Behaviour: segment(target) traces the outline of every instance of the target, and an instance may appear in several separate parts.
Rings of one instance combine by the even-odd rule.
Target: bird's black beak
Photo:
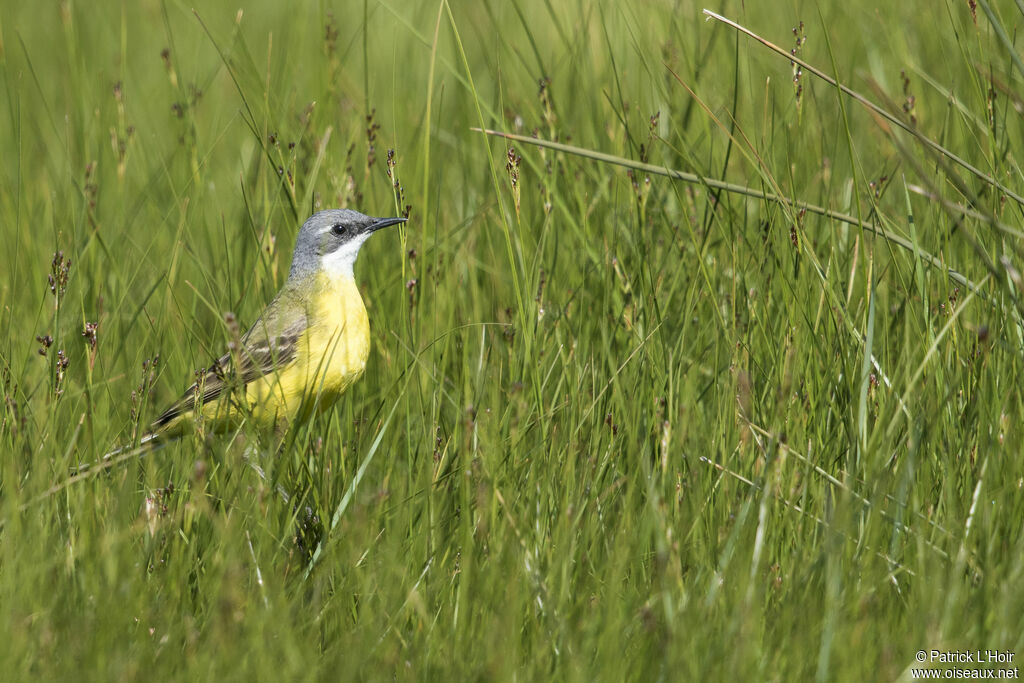
[[[407,219],[403,217],[393,217],[391,218],[381,218],[377,219],[366,228],[364,232],[372,233],[383,228],[396,224],[406,222]]]

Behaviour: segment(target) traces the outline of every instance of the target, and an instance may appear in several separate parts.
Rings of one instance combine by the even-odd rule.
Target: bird
[[[277,294],[256,321],[229,351],[196,375],[198,379],[153,421],[136,446],[118,447],[93,464],[81,463],[72,475],[19,508],[23,510],[88,477],[131,458],[139,457],[179,438],[202,421],[205,430],[226,433],[247,421],[261,431],[271,430],[281,433],[291,425],[307,421],[313,414],[327,410],[364,372],[371,345],[367,312],[354,277],[354,265],[363,243],[379,229],[406,222],[406,217],[374,218],[350,209],[328,209],[311,215],[298,232],[288,277]]]
[[[407,221],[404,217],[374,218],[350,209],[329,209],[313,214],[299,230],[287,280],[261,315],[233,347],[202,372],[181,398],[161,413],[140,440],[140,446],[181,436],[199,422],[214,432],[230,431],[246,420],[262,430],[284,431],[290,424],[306,422],[314,413],[326,411],[363,374],[371,346],[367,312],[354,277],[354,265],[362,245],[377,230]]]

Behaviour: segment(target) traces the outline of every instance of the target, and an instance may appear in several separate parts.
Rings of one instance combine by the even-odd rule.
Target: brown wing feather
[[[307,324],[304,317],[288,326],[278,334],[269,339],[265,335],[257,341],[250,339],[256,330],[265,331],[259,322],[250,329],[242,339],[243,350],[239,356],[238,368],[232,373],[231,355],[227,353],[206,369],[203,378],[189,387],[181,398],[157,418],[150,428],[155,431],[196,408],[196,394],[198,385],[202,384],[202,394],[199,398],[199,406],[218,399],[235,380],[244,385],[268,374],[295,358],[299,339]]]

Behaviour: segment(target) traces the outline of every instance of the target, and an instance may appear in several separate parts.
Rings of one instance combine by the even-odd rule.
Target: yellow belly
[[[368,318],[356,284],[350,277],[335,281],[322,276],[318,281],[307,314],[310,325],[298,340],[295,357],[276,371],[250,381],[245,387],[245,408],[239,411],[240,390],[236,391],[234,400],[214,401],[204,406],[202,412],[208,428],[218,431],[235,428],[245,418],[264,428],[282,428],[293,422],[303,422],[314,414],[332,407],[340,395],[362,375],[369,354],[370,342]]]

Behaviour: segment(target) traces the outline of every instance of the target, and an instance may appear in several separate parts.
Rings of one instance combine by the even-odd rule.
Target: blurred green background
[[[0,2],[0,394],[0,606],[0,669],[13,679],[683,679],[851,680],[909,678],[917,650],[1024,650],[1021,255],[1023,66],[1013,41],[1024,19],[1018,2],[723,2],[711,8],[836,78],[892,116],[890,121],[689,2],[317,2],[184,5],[176,2],[17,3]],[[252,461],[245,453],[246,434],[198,435],[50,494],[76,467],[134,439],[233,338],[226,312],[250,325],[286,277],[296,229],[315,210],[334,207],[411,217],[404,230],[380,234],[365,247],[355,271],[369,310],[374,348],[365,374],[332,412],[291,430]],[[482,127],[577,146],[572,154],[472,131]],[[664,177],[662,168],[699,175],[713,184]],[[838,221],[789,202],[806,202],[849,217]]]

